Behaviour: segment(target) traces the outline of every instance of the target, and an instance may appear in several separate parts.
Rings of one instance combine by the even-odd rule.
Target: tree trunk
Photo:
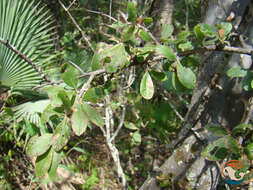
[[[215,137],[204,129],[204,125],[211,124],[221,125],[230,129],[241,122],[245,114],[246,106],[242,97],[246,97],[242,91],[238,94],[233,93],[234,85],[234,80],[227,77],[225,73],[229,67],[239,65],[240,59],[240,55],[232,55],[228,62],[223,52],[212,52],[202,56],[201,60],[202,66],[199,70],[197,77],[197,83],[192,98],[191,103],[180,133],[175,141],[170,144],[174,151],[171,155],[160,168],[160,173],[170,179],[170,185],[171,189],[197,189],[201,190],[216,189],[218,183],[220,179],[220,172],[216,162],[208,161],[201,157],[201,153],[207,145],[214,141]],[[236,16],[232,24],[238,26],[239,31],[248,31],[244,34],[250,37],[248,47],[251,48],[253,36],[253,28],[252,24],[248,24],[249,27],[245,27],[247,23],[242,23],[242,19],[247,10],[246,7],[253,3],[248,0],[234,0],[218,1],[210,0],[208,6],[204,22],[211,25],[224,21],[233,10]],[[139,190],[161,190],[156,179],[157,176],[150,176]],[[215,76],[218,76],[213,85],[212,82]],[[215,88],[219,85],[219,88]]]
[[[159,3],[159,7],[158,11],[159,19],[156,23],[154,34],[157,39],[160,39],[161,35],[162,26],[166,24],[172,24],[172,19],[174,4],[173,5],[173,0],[160,0]]]

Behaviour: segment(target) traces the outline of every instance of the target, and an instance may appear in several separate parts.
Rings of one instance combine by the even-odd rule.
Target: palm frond
[[[21,120],[24,118],[25,118],[29,121],[34,124],[39,124],[40,120],[40,118],[39,114],[43,112],[48,105],[50,104],[50,100],[48,99],[44,100],[33,101],[27,102],[17,106],[13,107],[12,110],[15,114],[15,116],[19,122]]]
[[[55,28],[52,24],[52,19],[45,7],[39,8],[39,4],[33,1],[19,0],[0,0],[0,39],[7,41],[10,46],[14,47],[35,64],[37,68],[44,69],[54,57],[51,52],[54,45],[54,32]],[[0,84],[11,87],[10,86],[21,89],[26,88],[31,88],[39,84],[43,80],[43,76],[30,64],[20,56],[4,44],[0,44]]]

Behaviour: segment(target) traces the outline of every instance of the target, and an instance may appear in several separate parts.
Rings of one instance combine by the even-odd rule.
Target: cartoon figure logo
[[[241,183],[245,180],[245,178],[244,176],[250,171],[247,171],[247,167],[243,167],[243,163],[238,160],[230,160],[224,164],[222,168],[222,172],[221,173],[224,179],[228,184],[237,185]]]

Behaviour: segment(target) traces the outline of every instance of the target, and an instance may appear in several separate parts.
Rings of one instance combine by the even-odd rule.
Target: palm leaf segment
[[[52,23],[50,14],[43,8],[39,8],[39,4],[35,4],[33,0],[0,0],[0,39],[8,42],[8,44],[16,49],[33,62],[36,67],[41,69],[45,68],[49,64],[53,57],[51,53],[54,43],[53,32],[55,28],[51,27]],[[2,43],[0,45],[0,84],[11,87],[24,89],[25,88],[31,88],[39,84],[43,79],[42,75],[19,55]]]

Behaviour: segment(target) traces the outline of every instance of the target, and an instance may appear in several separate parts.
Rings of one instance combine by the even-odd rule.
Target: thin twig
[[[0,42],[6,46],[6,47],[10,49],[14,52],[20,57],[24,60],[30,65],[31,65],[34,70],[39,73],[39,74],[45,81],[50,83],[53,84],[55,83],[51,81],[43,72],[41,68],[36,65],[36,64],[32,62],[32,60],[27,57],[20,51],[11,45],[8,40],[3,40],[5,39],[0,38]]]
[[[91,74],[87,82],[84,83],[78,95],[79,98],[81,99],[85,92],[89,89],[90,85],[93,80],[95,76],[94,73],[92,76]]]
[[[154,42],[158,45],[160,44],[158,41],[149,30],[145,27],[139,24],[138,23],[138,27],[142,29],[148,33]],[[103,16],[107,17],[112,20],[116,22],[118,21],[118,20],[109,15],[106,14],[98,11],[95,11],[86,9],[87,12],[89,12],[102,15]],[[128,24],[130,24],[129,22]]]
[[[68,15],[72,22],[78,30],[82,36],[82,37],[86,42],[92,51],[95,52],[89,40],[87,40],[89,39],[85,37],[84,33],[80,27],[77,23],[75,19],[73,17],[69,11],[61,1],[62,0],[58,0],[59,3]]]
[[[110,21],[111,22],[112,9],[112,0],[110,0],[110,8],[109,9]]]
[[[111,131],[111,120],[113,120],[111,113],[110,115],[111,110],[110,103],[110,99],[109,95],[106,95],[105,98],[105,117],[106,135],[106,141],[112,157],[115,165],[117,169],[117,173],[120,181],[124,189],[126,189],[126,180],[124,172],[120,162],[119,153],[118,149],[116,148],[115,143],[114,145],[110,139]]]
[[[71,2],[67,9],[68,11],[76,1],[77,0],[75,0]]]
[[[113,17],[102,12],[90,10],[89,9],[85,9],[86,11],[92,13],[99,14],[108,18],[114,21],[115,22],[119,21]]]
[[[77,65],[73,62],[69,60],[68,62],[74,67],[82,74],[85,74],[85,72]]]
[[[186,24],[186,30],[189,30],[189,9],[188,0],[185,0],[186,10],[186,21],[185,26]]]
[[[216,45],[209,45],[204,47],[191,50],[190,50],[183,52],[179,52],[178,55],[181,56],[188,56],[194,54],[202,54],[209,51],[220,51],[230,53],[234,53],[245,54],[252,55],[253,53],[253,49],[248,49],[239,47],[235,47],[229,46],[220,47]]]
[[[160,45],[160,44],[156,38],[154,36],[147,28],[142,25],[138,24],[139,27],[148,33],[154,42],[158,45]]]
[[[179,118],[181,121],[184,121],[184,119],[181,115],[176,109],[174,105],[169,102],[168,103],[175,113]]]
[[[78,77],[80,78],[92,75],[98,75],[106,72],[106,70],[104,69],[101,69],[97,70],[89,72],[85,72],[81,75]]]
[[[115,139],[118,134],[124,123],[126,112],[126,105],[124,105],[122,109],[122,112],[119,125],[118,127],[111,138],[110,137],[110,141],[111,143],[114,139],[115,141]]]

